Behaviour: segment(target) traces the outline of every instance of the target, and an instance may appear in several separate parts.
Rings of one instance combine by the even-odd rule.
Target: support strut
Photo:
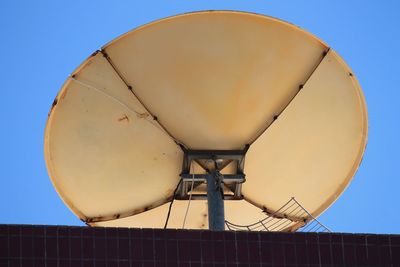
[[[220,175],[218,171],[214,171],[207,174],[207,192],[208,208],[208,212],[209,230],[216,231],[223,231],[225,228],[224,204],[222,189],[222,182],[220,178]]]

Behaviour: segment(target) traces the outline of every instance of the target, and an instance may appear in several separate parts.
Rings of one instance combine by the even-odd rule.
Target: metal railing
[[[270,231],[293,232],[297,231],[302,232],[331,232],[330,230],[315,218],[293,197],[289,201],[276,211],[270,213],[268,210],[264,210],[267,216],[263,219],[259,221],[252,224],[246,225],[238,225],[225,220],[225,223],[228,230],[241,231]]]

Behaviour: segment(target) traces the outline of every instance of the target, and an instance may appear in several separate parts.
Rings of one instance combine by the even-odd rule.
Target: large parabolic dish
[[[336,200],[352,179],[361,161],[367,140],[367,113],[362,91],[352,71],[335,51],[319,39],[298,27],[274,18],[250,13],[227,11],[206,11],[185,14],[163,19],[135,29],[115,39],[94,53],[76,69],[66,81],[57,96],[50,111],[45,134],[45,158],[50,177],[61,198],[80,219],[91,225],[146,227],[163,227],[174,192],[181,178],[184,149],[226,151],[248,148],[245,158],[244,171],[247,180],[241,185],[241,199],[225,200],[225,215],[227,220],[239,224],[247,224],[264,218],[263,210],[275,211],[294,196],[313,216],[318,216]],[[207,228],[207,215],[206,200],[192,200],[185,228]],[[169,227],[176,228],[181,227],[188,200],[174,201]],[[190,173],[202,171],[206,163],[198,161],[191,163]],[[229,173],[231,162],[227,160],[221,172]],[[201,190],[201,185],[196,185],[196,190]]]

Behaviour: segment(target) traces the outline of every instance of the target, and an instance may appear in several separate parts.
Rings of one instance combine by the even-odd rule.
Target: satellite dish
[[[236,224],[247,225],[279,210],[282,205],[293,197],[306,208],[310,216],[317,217],[335,201],[348,185],[360,164],[367,140],[367,111],[361,89],[353,73],[340,56],[321,40],[293,25],[274,18],[250,13],[227,11],[206,11],[180,15],[160,20],[135,29],[117,38],[94,53],[76,69],[66,81],[55,99],[49,115],[45,133],[45,157],[49,175],[57,191],[65,203],[78,217],[89,225],[100,226],[164,227],[166,215],[171,211],[168,227],[180,228],[184,219],[186,228],[200,228],[222,229],[209,225],[208,218],[213,214],[215,220],[225,219]],[[293,231],[302,226],[308,215],[302,215],[284,230]],[[175,199],[172,209],[169,203]],[[187,213],[188,201],[191,206]]]

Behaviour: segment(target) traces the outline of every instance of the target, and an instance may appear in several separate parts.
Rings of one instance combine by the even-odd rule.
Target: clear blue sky
[[[399,55],[400,39],[400,1],[272,1],[262,0],[192,1],[188,0],[128,1],[6,1],[0,5],[0,78],[0,114],[1,118],[0,145],[0,223],[83,225],[62,202],[53,188],[46,171],[43,153],[43,135],[48,112],[54,98],[67,76],[89,55],[104,44],[131,29],[148,22],[165,17],[189,11],[219,9],[250,11],[272,16],[291,22],[313,33],[326,42],[344,58],[354,71],[364,91],[369,111],[369,141],[361,167],[347,190],[319,219],[333,230],[342,232],[400,233],[400,177],[399,173],[400,133],[399,119],[400,81]]]

